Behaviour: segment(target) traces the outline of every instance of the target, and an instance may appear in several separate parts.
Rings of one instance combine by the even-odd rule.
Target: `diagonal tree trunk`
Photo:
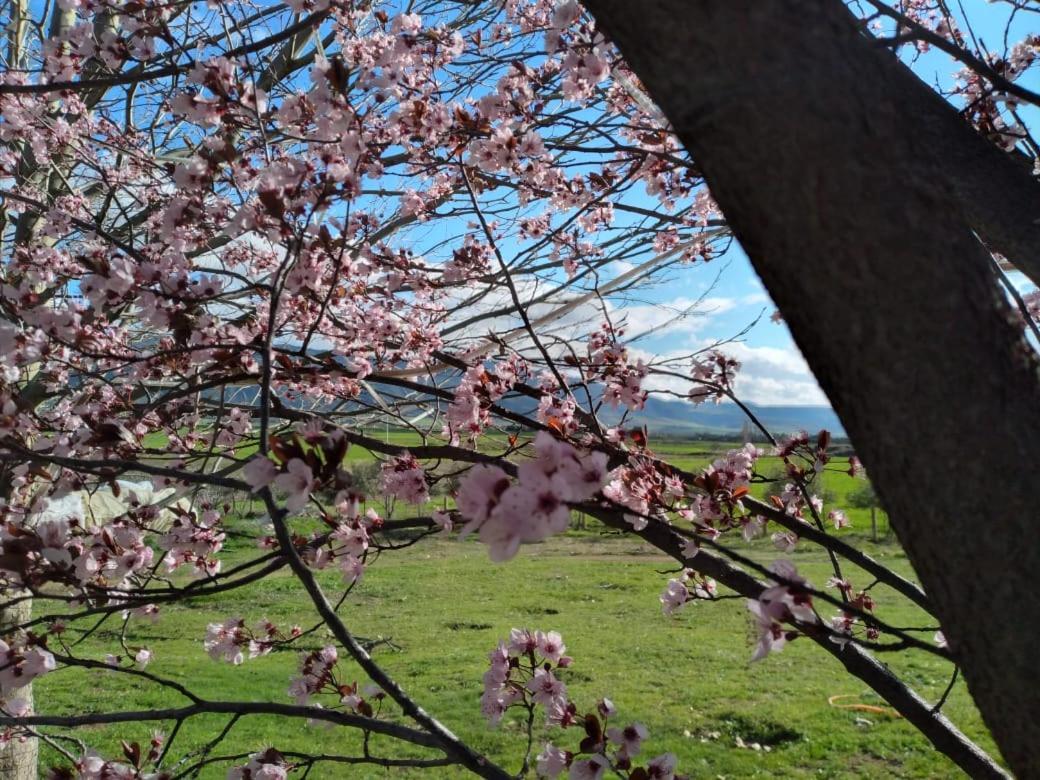
[[[1040,600],[1029,596],[1040,560],[1035,528],[1038,517],[1030,473],[1040,454],[1040,389],[1037,360],[1024,341],[995,282],[991,259],[972,233],[999,236],[980,222],[994,210],[959,182],[981,175],[938,142],[962,143],[964,126],[950,106],[943,109],[922,94],[929,90],[887,52],[860,32],[856,21],[839,0],[654,0],[588,0],[586,4],[667,115],[691,153],[871,472],[892,523],[934,604],[972,694],[1008,763],[1022,777],[1040,777],[1040,693],[1036,672]],[[1007,246],[1036,229],[1030,218],[1018,236],[1004,236]],[[997,181],[1004,172],[999,158],[992,169]],[[1026,216],[1039,213],[1027,202]]]

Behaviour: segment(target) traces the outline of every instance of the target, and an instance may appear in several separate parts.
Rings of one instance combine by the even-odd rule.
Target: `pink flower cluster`
[[[83,584],[96,584],[104,586],[122,585],[130,575],[150,569],[154,555],[152,548],[145,544],[142,530],[123,521],[115,521],[86,536],[72,539],[65,547],[74,557],[72,562],[76,577]]]
[[[831,443],[831,433],[825,429],[819,431],[814,442],[805,430],[782,438],[777,442],[776,453],[784,462],[786,471],[789,476],[796,479],[822,473],[831,459],[828,449]],[[855,469],[858,462],[850,458],[850,469]]]
[[[287,434],[271,440],[271,453],[275,459],[259,453],[242,468],[242,476],[253,492],[272,485],[285,493],[285,509],[290,514],[299,513],[310,502],[312,494],[324,485],[335,483],[342,474],[341,465],[349,444],[342,430],[334,427],[326,427],[315,419],[297,426],[295,433]]]
[[[12,645],[0,639],[0,695],[6,698],[9,694],[14,693],[30,683],[37,677],[52,671],[57,667],[54,656],[42,646],[25,644],[17,641]]]
[[[410,504],[423,504],[429,500],[429,492],[425,472],[413,454],[407,453],[387,460],[381,467],[380,487],[386,494]]]
[[[227,780],[286,780],[292,767],[278,751],[271,748],[253,755],[245,765],[233,767],[227,772]]]
[[[753,614],[758,637],[758,642],[751,661],[761,660],[771,652],[780,652],[786,643],[798,635],[797,630],[785,629],[783,623],[795,626],[799,623],[814,624],[819,622],[814,608],[809,590],[811,586],[797,571],[796,566],[788,561],[780,560],[771,564],[770,569],[779,579],[778,584],[765,589],[757,599],[747,599],[748,610]]]
[[[323,519],[334,528],[325,537],[315,532],[309,545],[304,548],[302,556],[310,567],[323,570],[333,563],[337,563],[345,582],[351,584],[360,580],[364,572],[364,557],[370,545],[370,530],[380,525],[383,521],[373,509],[368,509],[364,517],[360,513],[360,495],[349,491],[339,491],[334,500],[334,513],[328,512]]]
[[[603,52],[597,49],[581,53],[572,48],[564,58],[561,68],[561,72],[563,76],[562,91],[565,98],[572,101],[582,101],[590,97],[595,87],[600,83],[608,78],[610,74],[610,64],[606,59]]]
[[[535,457],[517,466],[517,482],[512,482],[504,470],[498,466],[481,464],[470,469],[460,483],[457,500],[458,509],[467,522],[462,535],[479,529],[479,539],[488,546],[491,560],[503,562],[515,556],[521,543],[533,543],[567,529],[570,517],[570,505],[590,499],[601,489],[607,477],[608,456],[600,451],[582,454],[571,445],[543,431],[534,440]]]
[[[452,259],[444,264],[443,281],[448,283],[461,281],[482,276],[488,273],[491,269],[492,250],[490,246],[477,240],[473,234],[467,234],[463,241],[462,247],[453,250]]]
[[[164,562],[168,571],[173,571],[183,566],[191,566],[197,576],[212,576],[220,571],[221,563],[213,556],[222,549],[225,535],[221,529],[221,517],[219,512],[212,508],[206,508],[198,515],[194,512],[177,512],[170,529],[159,540],[159,546],[167,551]]]
[[[313,651],[302,656],[300,662],[300,673],[291,679],[288,691],[289,695],[295,699],[298,704],[307,704],[311,697],[322,692],[336,692],[334,668],[338,660],[338,656],[336,648],[332,646],[327,646],[321,649]]]
[[[548,426],[565,437],[577,433],[580,427],[577,417],[577,405],[572,395],[560,387],[558,379],[552,372],[546,371],[540,375],[539,388],[543,394],[540,399],[536,414],[538,421]]]
[[[695,404],[700,404],[712,399],[718,405],[732,390],[732,383],[742,364],[717,350],[712,350],[703,355],[692,360],[691,379],[696,386],[689,391],[689,399]]]
[[[166,739],[162,732],[154,732],[150,740],[146,753],[138,742],[122,742],[124,755],[130,763],[124,763],[105,759],[95,751],[89,749],[73,763],[74,776],[62,771],[55,771],[47,777],[53,780],[69,780],[73,777],[77,780],[164,780],[169,774],[144,770],[147,765],[154,765],[161,758]]]
[[[648,517],[664,516],[664,504],[666,499],[680,497],[683,493],[681,482],[670,489],[669,484],[649,454],[636,452],[629,455],[627,463],[614,471],[611,480],[603,489],[603,493],[606,498],[631,510],[624,515],[625,519],[637,531],[644,529],[649,523]]]
[[[610,729],[621,742],[613,759],[605,753],[596,753],[586,758],[578,758],[573,754],[548,743],[536,759],[536,767],[539,777],[554,780],[569,768],[567,780],[602,780],[606,777],[615,776],[627,777],[631,780],[679,780],[675,771],[678,763],[675,754],[666,753],[653,758],[644,766],[632,767],[631,755],[626,752],[625,747],[640,744],[647,734],[645,727],[640,724],[633,724],[622,729],[614,728]],[[620,744],[611,739],[611,747]]]
[[[823,500],[809,491],[811,485],[828,467],[831,457],[828,450],[831,440],[830,432],[822,429],[814,439],[804,431],[779,439],[775,452],[783,461],[786,473],[793,481],[784,485],[779,494],[772,495],[770,499],[773,505],[791,517],[806,522],[813,520],[822,523]],[[799,541],[799,535],[791,530],[776,531],[772,536],[775,547],[785,552],[792,550]],[[827,519],[837,531],[852,524],[846,513],[838,508],[828,512]],[[854,477],[862,472],[862,466],[856,456],[850,456],[846,473]]]
[[[472,440],[481,434],[490,422],[490,406],[504,396],[515,384],[526,376],[527,368],[523,360],[515,355],[487,367],[482,363],[471,367],[466,371],[455,390],[453,399],[447,411],[444,434],[454,444],[464,438]]]
[[[296,626],[291,628],[288,635],[283,635],[274,623],[263,619],[253,630],[246,626],[245,621],[239,618],[230,618],[222,623],[212,623],[208,625],[203,647],[214,660],[223,660],[235,665],[241,664],[247,657],[251,659],[269,654],[276,645],[300,635],[301,629]]]
[[[747,495],[756,462],[763,453],[750,442],[742,447],[729,451],[702,471],[694,481],[696,487],[701,488],[702,492],[692,496],[688,507],[679,514],[691,520],[700,532],[713,537],[717,536],[720,529],[737,522],[736,515],[744,509],[741,499]]]
[[[139,510],[131,510],[117,519],[88,531],[77,517],[49,517],[33,524],[21,518],[7,520],[0,528],[0,547],[10,560],[19,562],[20,570],[0,568],[3,578],[10,584],[37,583],[51,581],[77,585],[82,588],[90,586],[126,590],[132,588],[137,577],[148,573],[153,563],[154,551],[146,542],[146,525],[155,515],[154,507],[144,507]]]
[[[547,742],[536,760],[536,771],[540,778],[556,778],[566,771],[569,778],[600,780],[609,771],[631,780],[653,778],[675,780],[676,758],[670,753],[653,758],[646,767],[635,767],[633,760],[640,752],[649,730],[638,722],[621,727],[608,725],[617,710],[609,699],[601,699],[595,710],[581,717],[575,704],[568,699],[566,684],[560,678],[561,671],[571,666],[573,660],[564,654],[566,649],[560,633],[513,628],[507,641],[501,641],[489,655],[489,667],[483,677],[484,689],[481,699],[482,712],[491,726],[497,725],[507,710],[516,707],[532,712],[535,707],[544,707],[548,726],[583,727],[585,735],[576,751],[568,751]]]
[[[314,695],[327,694],[335,696],[338,702],[337,706],[371,718],[376,713],[371,703],[381,701],[387,695],[377,685],[367,685],[362,689],[357,682],[345,683],[338,681],[336,675],[336,665],[338,661],[338,655],[335,647],[328,646],[302,655],[300,659],[299,674],[290,679],[288,693],[299,704],[307,704]]]
[[[853,639],[861,624],[865,622],[859,615],[852,611],[842,610],[830,618],[829,625],[832,633],[831,641],[843,646]],[[828,581],[828,586],[837,588],[843,593],[850,608],[854,609],[861,613],[873,613],[875,606],[874,597],[866,590],[856,592],[850,580],[833,577]],[[868,622],[861,630],[866,639],[870,641],[876,640],[880,634],[878,627]]]
[[[469,150],[469,162],[485,172],[492,173],[516,167],[526,158],[538,158],[546,154],[540,136],[534,130],[517,136],[509,126],[499,125],[484,139],[473,142]]]
[[[553,672],[553,668],[560,669],[570,665],[571,659],[564,655],[566,648],[560,633],[535,631],[513,628],[507,642],[501,642],[489,655],[489,668],[484,677],[484,690],[481,700],[482,712],[491,725],[496,725],[508,708],[518,703],[543,705],[548,723],[561,723],[570,717],[565,685]]]
[[[630,361],[628,351],[618,340],[624,333],[620,330],[616,331],[609,323],[604,323],[601,328],[590,336],[588,344],[588,356],[587,360],[589,379],[604,382],[604,402],[613,407],[623,406],[632,410],[639,410],[644,407],[648,394],[642,388],[642,383],[649,371],[649,367],[639,358],[634,365]]]
[[[690,569],[684,569],[680,577],[671,579],[659,598],[664,614],[670,616],[681,610],[688,602],[696,600],[712,600],[716,597],[717,587],[715,580]]]

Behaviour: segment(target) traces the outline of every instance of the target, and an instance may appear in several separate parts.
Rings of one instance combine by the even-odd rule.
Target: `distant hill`
[[[731,403],[693,405],[689,402],[651,397],[642,411],[632,416],[634,421],[659,434],[675,433],[682,434],[699,432],[710,433],[736,433],[741,431],[747,418],[739,407]],[[836,414],[829,406],[761,405],[748,403],[748,408],[772,434],[790,433],[805,430],[811,433],[826,429],[836,436],[844,436],[845,432]]]
[[[694,405],[688,401],[651,396],[642,411],[629,414],[628,421],[631,426],[645,425],[648,430],[658,435],[720,435],[739,434],[748,418],[737,405],[730,403]],[[836,414],[827,406],[767,405],[747,404],[748,408],[770,432],[776,435],[804,430],[814,434],[825,428],[837,437],[845,437],[845,432]],[[511,396],[498,402],[512,411],[528,415],[532,414],[536,405],[532,400]],[[605,424],[611,425],[620,420],[622,411],[603,406],[598,414]],[[584,400],[580,390],[577,398]]]
[[[649,431],[659,435],[691,436],[696,435],[716,436],[740,434],[747,418],[738,406],[731,403],[694,405],[688,401],[651,396],[642,411],[630,414],[627,423],[633,426],[645,425]],[[804,430],[814,434],[822,429],[828,429],[836,438],[845,436],[844,430],[836,414],[828,406],[768,405],[747,404],[749,408],[769,431],[776,435]],[[524,415],[533,415],[537,405],[533,399],[511,395],[497,402],[503,407]],[[255,385],[236,388],[235,403],[255,403],[257,394]],[[600,419],[609,426],[620,421],[622,409],[615,410],[605,406],[599,412]],[[392,397],[397,393],[397,389],[374,382],[374,387]],[[370,406],[377,406],[375,399],[365,390],[359,400]],[[597,397],[600,389],[594,385],[590,388]],[[286,404],[290,407],[298,405],[290,399]],[[579,400],[584,401],[581,391],[577,391]]]

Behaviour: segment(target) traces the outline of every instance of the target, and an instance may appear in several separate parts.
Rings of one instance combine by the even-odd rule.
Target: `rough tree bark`
[[[1025,200],[1009,213],[977,201],[1009,175],[1009,165],[965,138],[963,122],[887,52],[863,34],[840,0],[654,0],[585,0],[602,29],[614,39],[697,161],[721,207],[868,467],[900,540],[938,610],[942,624],[976,702],[1011,768],[1022,777],[1040,776],[1040,686],[1036,685],[1037,628],[1040,624],[1040,600],[1029,597],[1040,562],[1040,547],[1032,536],[1038,515],[1029,473],[1040,457],[1040,384],[1038,367],[996,285],[990,258],[976,240],[973,229],[1024,266],[1040,212],[1040,188],[1016,179]],[[972,179],[986,185],[979,194],[964,184]],[[993,159],[991,179],[980,165]]]

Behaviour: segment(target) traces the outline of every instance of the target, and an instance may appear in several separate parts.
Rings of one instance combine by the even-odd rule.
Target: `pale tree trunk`
[[[22,740],[13,740],[0,749],[0,780],[35,780],[38,776],[38,741],[35,737]],[[23,65],[25,57],[24,44],[25,24],[23,20],[28,18],[28,0],[13,0],[11,23],[8,30],[8,60],[12,67]],[[23,153],[19,168],[21,177],[37,185],[46,183],[49,195],[55,196],[63,191],[64,184],[61,177],[49,167],[38,167],[26,148]],[[31,211],[23,211],[15,225],[14,244],[29,246],[38,243],[51,246],[55,240],[50,237],[40,238],[38,232],[41,215]],[[9,626],[25,623],[31,618],[32,600],[27,599],[10,608],[0,611],[0,636],[5,635]],[[55,6],[51,16],[49,35],[54,39],[63,39],[68,29],[76,23],[76,10]],[[30,408],[35,405],[35,394],[41,388],[32,381],[38,366],[34,365],[27,370],[28,385],[22,389],[20,400],[23,407]],[[33,693],[31,684],[11,696],[28,701],[32,713]],[[114,16],[110,14],[98,14],[100,25],[114,25]],[[6,479],[0,482],[0,496],[9,496],[10,486]],[[7,600],[22,594],[18,591],[0,593],[0,600]],[[58,154],[52,164],[61,167],[65,161]]]
[[[0,780],[33,780],[37,779],[38,739],[32,738],[23,740],[15,739],[0,747]],[[24,66],[24,41],[28,18],[28,0],[12,0],[10,21],[7,33],[7,59],[10,67],[15,68]],[[31,617],[32,603],[30,599],[6,609],[0,609],[0,636],[6,635],[8,627],[26,622]],[[20,698],[28,702],[32,711],[33,696],[31,684],[13,694],[9,698]],[[21,594],[17,591],[0,591],[0,600],[8,600]],[[8,486],[5,479],[0,491],[6,497]]]
[[[1040,600],[1032,595],[1040,562],[1033,472],[1040,457],[1040,384],[1037,363],[996,284],[991,259],[977,241],[974,229],[1026,270],[1037,258],[1015,250],[1040,224],[1040,186],[1015,179],[1024,195],[1014,211],[1021,231],[991,204],[979,204],[964,181],[989,169],[995,182],[1015,175],[1012,162],[979,147],[958,115],[881,46],[863,34],[840,0],[585,0],[604,32],[612,37],[687,146],[862,457],[897,533],[934,605],[971,692],[1007,762],[1021,777],[1040,777],[1040,686],[1036,681]],[[965,170],[967,159],[993,162]],[[948,480],[951,467],[960,475],[955,485]]]
[[[37,780],[37,770],[38,740],[34,737],[22,740],[15,739],[0,748],[0,780]],[[7,627],[24,623],[31,617],[32,600],[25,600],[5,610],[0,610],[0,636],[5,635]],[[32,684],[12,693],[9,698],[19,698],[27,701],[32,706]],[[19,596],[18,592],[6,591],[0,594],[0,598],[7,599]]]

